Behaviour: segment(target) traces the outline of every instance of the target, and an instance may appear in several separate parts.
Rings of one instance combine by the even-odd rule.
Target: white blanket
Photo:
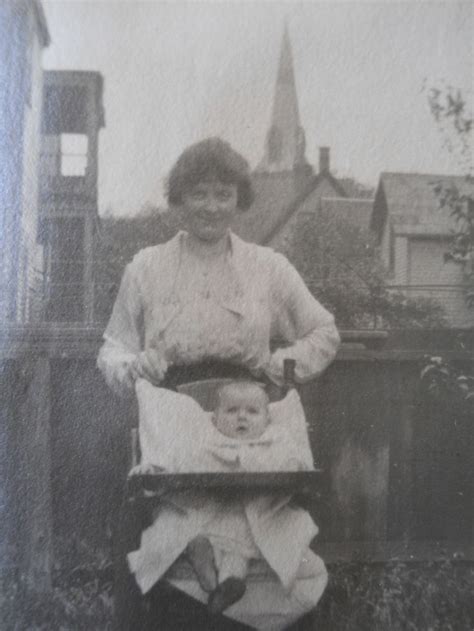
[[[226,470],[217,462],[218,453],[230,455],[230,450],[225,448],[233,443],[236,448],[238,442],[221,435],[211,423],[211,413],[204,411],[200,405],[189,396],[153,386],[147,380],[137,380],[136,387],[139,409],[139,432],[142,463],[155,465],[171,472],[197,472]],[[286,460],[297,459],[300,467],[292,466],[289,470],[298,468],[313,469],[313,460],[308,438],[306,421],[300,398],[296,390],[291,390],[283,400],[270,404],[271,424],[260,441],[271,440],[272,448],[251,450],[255,455],[258,451],[258,456],[245,458],[244,470],[267,471],[283,470],[282,462]],[[241,446],[239,456],[249,452],[245,442],[239,441]]]

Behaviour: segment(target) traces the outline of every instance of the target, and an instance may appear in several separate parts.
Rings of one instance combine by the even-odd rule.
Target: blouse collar
[[[218,302],[225,308],[240,315],[244,314],[244,291],[245,283],[243,282],[244,276],[242,268],[242,264],[245,260],[245,255],[243,251],[246,244],[234,234],[230,230],[229,235],[229,249],[226,255],[226,261],[231,271],[232,277],[232,286],[231,291],[227,292],[224,296],[215,296]],[[171,285],[171,292],[176,298],[177,294],[177,283],[179,271],[182,264],[186,243],[186,231],[179,231],[174,239],[168,244],[175,246],[171,249],[172,257],[172,271],[173,277]]]

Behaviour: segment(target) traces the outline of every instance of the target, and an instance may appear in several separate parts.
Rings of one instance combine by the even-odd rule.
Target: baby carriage
[[[241,604],[247,610],[241,619],[224,614],[211,615],[206,606],[196,596],[197,580],[185,558],[179,558],[146,595],[142,595],[128,567],[126,557],[128,553],[139,548],[141,532],[152,523],[154,510],[164,493],[192,489],[203,489],[237,498],[249,493],[284,493],[292,496],[292,501],[304,507],[312,496],[316,495],[320,484],[320,470],[298,471],[215,473],[164,473],[131,476],[127,480],[115,542],[115,630],[120,631],[185,631],[241,631],[260,628],[304,630],[313,628],[311,611],[302,616],[293,610],[290,603],[281,603],[285,599],[272,597],[272,587],[276,582],[276,576],[263,558],[251,564],[247,581],[248,593],[253,595],[253,601]],[[191,396],[204,409],[209,411],[214,391],[231,374],[217,367],[218,372],[226,374],[224,378],[213,378],[170,385],[180,392]],[[284,397],[294,386],[295,361],[285,360],[284,385],[271,395],[272,399]],[[132,431],[132,466],[139,461],[138,434],[136,426]],[[266,618],[267,624],[253,626],[252,621]],[[201,368],[198,375],[210,376]],[[291,622],[282,626],[285,619]],[[217,373],[214,366],[211,375]],[[261,603],[262,612],[257,611]],[[323,563],[321,571],[325,575]],[[322,591],[326,582],[322,581]]]

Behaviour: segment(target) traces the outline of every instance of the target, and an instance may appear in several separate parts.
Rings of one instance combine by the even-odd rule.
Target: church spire
[[[294,170],[295,167],[306,164],[305,153],[305,143],[304,132],[300,124],[298,104],[295,81],[291,44],[287,25],[285,23],[275,89],[271,122],[266,139],[264,157],[257,170],[276,172]]]
[[[293,63],[293,58],[291,45],[287,23],[285,23],[282,42],[277,79],[277,87],[275,95],[275,101],[274,106],[276,105],[276,101],[282,97],[280,86],[288,85],[290,89],[290,93],[289,95],[294,102],[297,118],[298,116],[298,112]]]

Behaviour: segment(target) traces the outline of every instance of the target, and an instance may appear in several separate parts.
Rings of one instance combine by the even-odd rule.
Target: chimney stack
[[[330,147],[319,147],[319,174],[328,174],[330,171]]]

